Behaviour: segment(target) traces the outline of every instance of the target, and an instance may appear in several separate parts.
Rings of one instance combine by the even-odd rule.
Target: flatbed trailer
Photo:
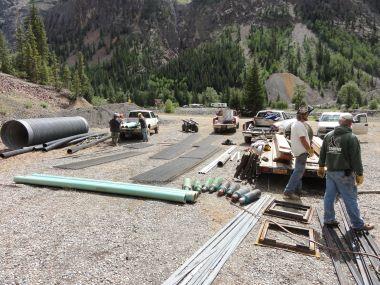
[[[275,149],[273,140],[267,140],[272,150],[264,152],[260,155],[260,159],[257,164],[257,168],[256,171],[257,175],[264,174],[262,173],[271,174],[290,175],[294,169],[295,163],[295,159],[294,157],[291,164],[280,162],[274,161],[274,157],[276,157],[275,153]],[[314,155],[308,158],[306,164],[306,168],[304,176],[309,177],[318,177],[317,172],[319,167],[318,163],[319,157],[316,152]]]

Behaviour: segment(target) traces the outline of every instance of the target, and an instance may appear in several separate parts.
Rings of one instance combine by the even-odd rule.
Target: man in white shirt
[[[308,108],[303,106],[298,109],[297,114],[297,121],[292,125],[291,130],[291,149],[293,154],[295,158],[295,167],[291,176],[286,186],[283,194],[285,199],[299,200],[300,198],[296,193],[300,193],[302,188],[302,178],[305,171],[307,157],[314,155],[314,151],[311,147],[310,140],[305,122],[308,120]]]

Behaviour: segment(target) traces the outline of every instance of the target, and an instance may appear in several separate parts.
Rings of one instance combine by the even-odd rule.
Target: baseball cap
[[[343,119],[346,120],[353,121],[353,117],[352,114],[348,113],[343,113],[341,114],[340,115],[339,120]]]
[[[298,110],[297,111],[298,114],[304,114],[308,113],[308,108],[305,106],[300,106]]]

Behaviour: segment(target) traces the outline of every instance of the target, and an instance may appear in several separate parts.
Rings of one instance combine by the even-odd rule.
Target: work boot
[[[354,228],[355,231],[368,231],[374,229],[375,226],[373,224],[367,223],[363,225],[362,228],[357,228],[359,229]]]
[[[295,200],[300,200],[300,196],[299,196],[294,193],[284,193],[283,196],[284,199]]]

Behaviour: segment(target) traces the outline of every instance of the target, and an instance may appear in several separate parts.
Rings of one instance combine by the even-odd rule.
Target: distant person
[[[286,186],[283,194],[285,199],[299,200],[300,198],[299,194],[301,193],[302,187],[302,178],[304,174],[306,166],[306,162],[308,157],[313,155],[314,151],[311,147],[310,139],[308,133],[306,123],[309,113],[307,107],[301,106],[298,110],[296,115],[297,121],[292,124],[291,129],[291,149],[293,154],[295,158],[295,166],[291,176]]]
[[[360,144],[358,139],[352,132],[353,116],[349,113],[341,113],[339,120],[339,125],[325,136],[320,152],[318,174],[322,179],[325,174],[325,167],[327,167],[326,180],[326,187],[324,199],[324,225],[335,226],[339,225],[335,215],[334,205],[337,195],[339,194],[344,203],[353,228],[355,230],[372,230],[374,225],[365,223],[360,215],[360,212],[357,200],[357,187],[363,183],[364,178]]]
[[[118,146],[118,144],[120,136],[120,129],[121,123],[120,116],[118,113],[114,113],[113,117],[109,122],[110,129],[112,141],[112,143],[114,146]]]
[[[143,136],[143,142],[148,142],[148,133],[146,121],[143,115],[141,114],[143,113],[138,113],[138,117],[141,128],[142,138]]]

